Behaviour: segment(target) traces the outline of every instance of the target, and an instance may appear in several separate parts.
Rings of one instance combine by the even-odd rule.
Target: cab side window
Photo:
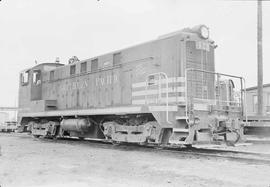
[[[34,70],[33,73],[33,77],[32,81],[33,79],[33,84],[37,85],[41,84],[41,71],[39,70]]]
[[[76,71],[76,65],[71,65],[70,68],[70,75],[75,75]]]
[[[50,79],[48,80],[53,81],[54,79],[54,71],[50,71]]]
[[[20,78],[21,76],[21,85],[24,86],[28,84],[29,80],[29,70],[27,71],[22,72]]]
[[[121,53],[117,53],[113,54],[113,65],[117,65],[121,63]]]
[[[87,64],[88,63],[85,62],[81,63],[81,64],[80,68],[81,66],[80,72],[83,73],[87,72]]]
[[[91,60],[91,72],[94,72],[98,70],[98,59],[93,59],[95,60]]]

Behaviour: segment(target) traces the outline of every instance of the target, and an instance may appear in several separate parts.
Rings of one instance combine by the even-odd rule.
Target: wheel
[[[113,146],[119,146],[121,143],[122,142],[116,141],[113,140],[112,142]]]

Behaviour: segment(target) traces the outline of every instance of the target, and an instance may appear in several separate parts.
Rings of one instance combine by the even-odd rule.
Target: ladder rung
[[[169,143],[172,144],[179,144],[177,145],[182,144],[186,144],[186,142],[184,141],[170,140]]]
[[[173,128],[173,132],[183,132],[188,133],[189,131],[189,129],[177,128]]]
[[[176,116],[175,119],[178,120],[184,120],[188,119],[187,116]]]

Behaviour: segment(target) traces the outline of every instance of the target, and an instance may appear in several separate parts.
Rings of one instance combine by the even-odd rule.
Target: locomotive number
[[[196,44],[196,49],[204,50],[209,51],[209,47],[210,48],[208,43],[200,41],[197,41]]]

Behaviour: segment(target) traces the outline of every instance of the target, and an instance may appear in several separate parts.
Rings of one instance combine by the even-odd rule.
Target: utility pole
[[[262,0],[258,0],[257,3],[257,95],[258,109],[257,114],[260,116],[264,115],[263,114],[263,62],[262,40]]]

